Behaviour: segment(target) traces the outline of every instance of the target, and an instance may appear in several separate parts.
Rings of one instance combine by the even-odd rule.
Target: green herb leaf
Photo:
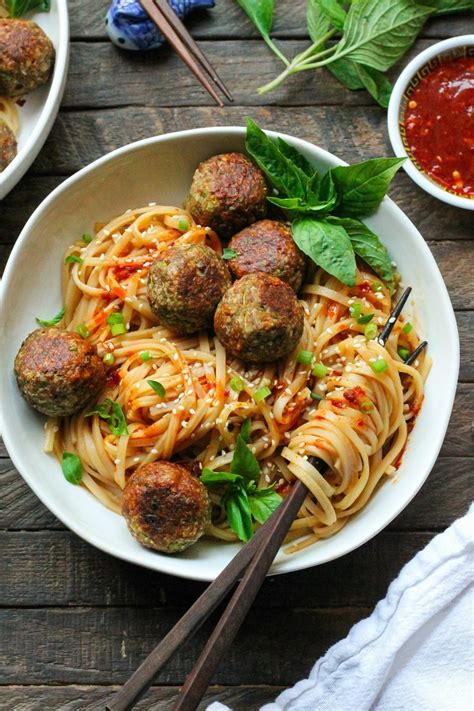
[[[224,260],[229,260],[233,259],[238,256],[238,252],[230,248],[226,247],[227,248],[224,248],[222,256]]]
[[[319,4],[323,13],[334,27],[339,30],[343,29],[346,18],[346,12],[337,0],[319,0]]]
[[[107,317],[106,322],[108,325],[112,325],[123,324],[124,322],[124,317],[122,313],[120,312],[115,312],[113,313],[112,313]]]
[[[343,227],[323,220],[315,220],[308,218],[294,220],[292,227],[293,237],[298,247],[318,265],[347,285],[354,287],[356,278],[356,265],[354,253],[349,236]]]
[[[241,428],[240,435],[246,444],[249,444],[251,440],[250,436],[251,418],[246,418],[242,424]]]
[[[308,0],[307,9],[307,20],[308,32],[313,43],[318,43],[328,31],[330,27],[330,23],[327,14],[323,11],[319,0]]]
[[[355,64],[355,67],[363,85],[380,106],[384,108],[388,108],[390,98],[393,87],[391,83],[382,72],[372,67]]]
[[[159,382],[152,380],[147,380],[147,384],[152,388],[152,390],[162,398],[166,397],[166,390],[163,385]]]
[[[229,493],[225,498],[226,511],[229,522],[231,528],[243,542],[247,542],[253,536],[253,529],[251,515],[251,511],[247,493],[244,489],[239,488]]]
[[[387,191],[392,179],[405,160],[405,158],[378,158],[347,166],[341,166],[331,169],[331,174],[341,201],[336,209],[336,214],[346,217],[356,217],[371,214],[376,211]]]
[[[257,490],[249,496],[250,509],[253,518],[261,524],[264,524],[266,521],[279,506],[282,501],[282,497],[271,488]]]
[[[335,76],[337,80],[350,90],[359,90],[365,88],[357,69],[357,64],[351,60],[346,58],[341,58],[327,64],[327,69]]]
[[[49,12],[50,8],[50,0],[5,0],[6,7],[9,12],[11,17],[16,18],[34,10]]]
[[[281,153],[289,160],[300,169],[305,177],[312,177],[317,174],[317,170],[312,165],[303,154],[302,154],[295,148],[279,137],[277,139],[277,145]]]
[[[335,59],[345,56],[355,61],[378,70],[385,71],[391,67],[405,52],[412,45],[428,16],[433,12],[432,8],[419,5],[411,0],[358,0],[351,5],[347,15],[343,36],[334,55]]]
[[[231,483],[235,483],[239,481],[243,481],[243,479],[240,475],[229,472],[221,471],[215,471],[208,468],[204,468],[201,475],[200,479],[204,484],[209,485],[217,485]]]
[[[64,259],[65,264],[72,263],[77,263],[82,264],[83,260],[80,256],[76,255],[69,255]]]
[[[103,402],[99,404],[84,416],[88,417],[93,415],[97,415],[102,419],[108,422],[111,431],[115,436],[128,435],[129,433],[126,423],[125,417],[123,412],[121,406],[110,398],[106,398]]]
[[[75,485],[79,484],[82,478],[82,464],[80,458],[76,454],[69,452],[64,452],[62,456],[62,460],[61,464],[64,477],[70,483]]]
[[[231,468],[232,473],[241,475],[246,481],[252,480],[256,480],[260,473],[260,468],[257,459],[246,443],[244,437],[240,434],[237,438],[236,446],[234,452]]]
[[[51,319],[41,319],[36,316],[36,321],[41,325],[45,327],[51,327],[56,325],[63,319],[65,312],[64,307]]]
[[[474,9],[474,0],[429,0],[429,6],[435,9],[437,15]]]
[[[268,197],[267,200],[271,203],[283,209],[290,219],[300,217],[303,215],[310,215],[314,214],[323,217],[330,213],[332,206],[331,202],[327,201],[317,202],[310,204],[298,198],[280,198]]]
[[[269,36],[272,27],[273,15],[273,0],[237,0],[238,4],[247,15],[262,36],[267,37]]]

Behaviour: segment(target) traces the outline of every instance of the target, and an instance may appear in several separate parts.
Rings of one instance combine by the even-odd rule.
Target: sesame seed
[[[153,448],[150,450],[151,454],[155,454],[154,455],[158,453],[158,450],[155,448]]]
[[[114,462],[116,465],[120,464],[120,460],[121,459],[117,458],[115,460],[114,458]]]
[[[384,296],[382,292],[379,292],[375,294],[375,298],[377,298],[379,300],[383,300],[384,298]]]
[[[138,457],[134,457],[133,461],[135,462],[139,462],[140,461],[140,457],[136,456]]]

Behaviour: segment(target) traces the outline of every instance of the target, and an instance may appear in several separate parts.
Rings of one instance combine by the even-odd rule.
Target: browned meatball
[[[300,288],[305,275],[306,263],[303,253],[299,249],[292,238],[290,226],[282,222],[266,219],[257,222],[233,236],[229,245],[238,255],[227,263],[234,277],[238,279],[251,273],[258,272],[263,272],[279,278],[289,284],[297,293]]]
[[[0,94],[12,97],[21,96],[32,91],[48,81],[54,61],[55,52],[51,40],[37,24],[31,21],[18,19],[0,19]]]
[[[211,227],[222,237],[228,238],[237,231],[261,218],[265,217],[267,209],[267,186],[262,172],[243,154],[234,152],[216,155],[201,163],[195,171],[186,206],[198,224]]]
[[[15,134],[4,121],[0,120],[0,172],[2,172],[10,163],[16,155],[17,151],[17,144]],[[0,104],[1,106],[1,99]]]
[[[31,333],[23,343],[16,357],[14,369],[19,387],[27,403],[40,412],[49,416],[66,416],[77,412],[98,395],[105,383],[106,374],[103,363],[97,354],[95,346],[75,333],[55,328],[40,328]]]
[[[211,513],[211,503],[206,487],[182,465],[166,461],[157,461],[138,468],[129,479],[123,493],[123,506],[122,511],[132,535],[144,546],[168,553],[179,552],[194,544],[203,534],[210,521]]]
[[[235,282],[222,299],[216,311],[214,325],[217,336],[230,354],[247,362],[271,362],[289,354],[296,346],[303,332],[303,309],[290,286],[278,278],[262,273],[254,273],[246,276]]]
[[[177,244],[162,253],[151,266],[148,279],[148,297],[151,308],[162,324],[180,334],[193,333],[211,326],[214,313],[220,299],[231,283],[230,273],[223,259],[212,248],[199,244]]]

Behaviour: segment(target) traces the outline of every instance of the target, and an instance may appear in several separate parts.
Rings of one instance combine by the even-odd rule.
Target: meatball
[[[199,331],[211,326],[215,309],[223,294],[231,286],[231,278],[227,266],[220,256],[209,247],[199,244],[178,244],[169,248],[156,259],[150,269],[148,280],[148,297],[152,311],[158,318],[161,324],[180,334],[187,334]]]
[[[279,278],[289,284],[296,292],[300,289],[305,275],[306,263],[303,253],[299,249],[292,238],[290,226],[282,222],[266,219],[255,223],[233,236],[228,246],[236,252],[237,256],[229,261],[228,265],[233,276],[238,279],[254,272],[264,272]]]
[[[179,552],[194,544],[203,534],[211,518],[211,502],[206,488],[199,479],[193,476],[185,466],[167,461],[157,461],[139,467],[130,477],[123,492],[123,506],[122,511],[132,535],[144,546],[168,553]]]
[[[212,228],[222,237],[227,238],[244,227],[266,216],[267,206],[266,200],[267,188],[263,173],[243,154],[235,152],[213,156],[199,165],[194,174],[187,202],[187,208],[197,223]]]
[[[274,361],[290,353],[298,343],[303,331],[303,309],[290,286],[278,278],[262,273],[252,273],[240,279],[226,292],[215,313],[214,325],[217,336],[230,354],[247,362],[265,362]]]
[[[5,121],[0,120],[0,171],[1,173],[11,162],[15,157],[17,152],[17,144],[15,135]]]
[[[14,370],[22,395],[33,408],[48,416],[68,416],[83,408],[87,403],[97,396],[105,384],[106,375],[103,363],[97,354],[95,346],[75,333],[55,328],[40,328],[31,333],[22,344],[15,360]]]
[[[0,94],[12,97],[21,96],[32,91],[48,81],[54,61],[55,52],[52,42],[40,27],[35,22],[17,19],[0,19]]]

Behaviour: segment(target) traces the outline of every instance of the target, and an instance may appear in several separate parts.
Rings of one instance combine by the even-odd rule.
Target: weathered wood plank
[[[121,687],[117,686],[41,686],[16,686],[0,687],[0,711],[48,711],[58,710],[67,711],[103,710],[106,700]],[[225,687],[211,686],[197,709],[204,711],[213,701],[220,701],[236,711],[256,711],[264,704],[273,701],[284,688],[276,686],[241,686]],[[174,698],[179,691],[179,687],[152,687],[149,691],[134,707],[137,711],[169,711]]]
[[[460,372],[459,377],[460,381],[472,381],[474,378],[474,312],[467,311],[465,312],[456,312],[456,318],[459,332],[460,344]]]
[[[88,608],[0,610],[0,621],[3,631],[0,641],[0,659],[4,684],[26,684],[52,682],[59,684],[123,683],[144,657],[180,617],[181,611],[165,611],[152,608]],[[329,646],[346,635],[354,623],[370,614],[370,608],[339,608],[310,611],[289,609],[260,609],[251,611],[229,652],[225,656],[213,682],[221,685],[252,684],[290,685],[307,674],[312,664]],[[196,637],[181,649],[158,675],[156,682],[160,684],[180,684],[191,667],[197,651],[201,649],[216,621],[215,617],[199,631]]]

